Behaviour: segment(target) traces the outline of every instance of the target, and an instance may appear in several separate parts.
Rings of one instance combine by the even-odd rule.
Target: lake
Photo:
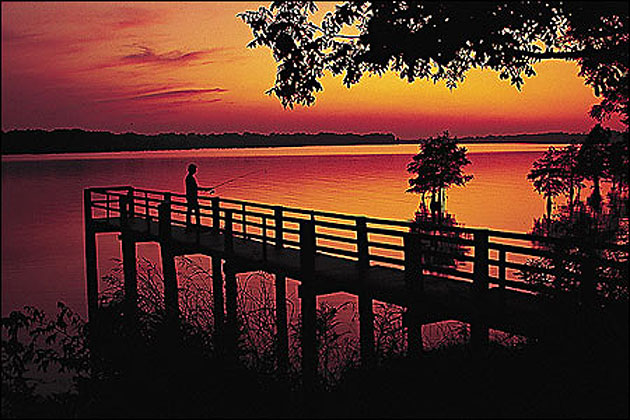
[[[212,186],[245,174],[250,174],[216,189],[218,196],[272,204],[403,220],[412,219],[418,206],[418,196],[405,192],[409,176],[405,167],[417,150],[416,145],[352,146],[259,149],[223,149],[196,151],[113,153],[2,157],[2,316],[25,305],[35,305],[53,313],[57,301],[63,301],[82,315],[86,314],[82,205],[83,188],[100,186],[129,185],[142,188],[183,192],[187,165],[193,161],[198,167],[197,179],[201,186]],[[544,213],[544,200],[534,191],[526,176],[532,164],[550,146],[539,144],[467,144],[471,163],[464,171],[475,176],[465,188],[453,188],[448,191],[447,210],[455,215],[457,222],[466,226],[525,232],[530,230],[533,220]],[[120,244],[115,234],[98,236],[99,277],[112,267],[114,258],[120,258]],[[157,245],[145,244],[138,247],[138,255],[157,259]]]

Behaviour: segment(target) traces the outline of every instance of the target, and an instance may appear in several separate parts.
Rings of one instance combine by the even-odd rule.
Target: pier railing
[[[474,283],[479,291],[497,288],[501,290],[515,290],[529,293],[558,291],[560,281],[578,283],[581,301],[591,300],[596,293],[597,271],[614,272],[619,278],[628,279],[628,245],[587,243],[582,239],[563,239],[512,232],[448,226],[412,221],[394,220],[267,204],[217,197],[203,197],[199,198],[200,216],[196,231],[198,240],[204,234],[223,234],[227,250],[233,244],[232,238],[237,237],[260,243],[266,258],[268,246],[299,249],[303,266],[315,265],[315,255],[326,255],[356,261],[359,268],[378,266],[394,267],[418,274],[409,277],[410,287],[422,290],[423,275],[441,276]],[[87,189],[91,219],[118,219],[133,220],[145,226],[146,232],[157,234],[158,221],[168,218],[168,226],[186,226],[187,201],[184,194],[123,186]],[[544,279],[539,282],[523,281],[523,272]]]

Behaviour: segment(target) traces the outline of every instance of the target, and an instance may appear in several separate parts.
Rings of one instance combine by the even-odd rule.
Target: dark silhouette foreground
[[[171,342],[158,318],[141,325],[140,339],[127,333],[121,318],[122,306],[115,304],[99,309],[102,330],[99,358],[88,377],[78,380],[77,393],[44,398],[17,392],[6,385],[3,371],[2,417],[104,417],[108,418],[137,417],[177,418],[196,417],[548,417],[628,417],[628,343],[627,304],[621,313],[608,313],[597,319],[590,317],[589,334],[578,338],[560,330],[556,342],[515,347],[492,345],[485,360],[473,361],[465,345],[453,345],[426,353],[419,359],[411,360],[401,356],[385,360],[373,371],[350,368],[333,388],[304,394],[299,386],[299,378],[285,378],[248,369],[241,362],[218,355],[194,326],[184,323],[181,342]],[[239,353],[242,357],[248,350],[241,345]]]

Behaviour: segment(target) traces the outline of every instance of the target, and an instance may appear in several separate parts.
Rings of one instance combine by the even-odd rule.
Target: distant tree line
[[[462,137],[458,139],[458,143],[476,143],[512,142],[537,143],[582,143],[587,135],[585,134],[577,133],[555,132],[547,132],[549,133],[526,134],[504,135],[492,135],[480,136]]]
[[[282,134],[278,133],[263,134],[246,132],[242,133],[205,134],[189,133],[164,133],[153,135],[130,133],[117,134],[105,131],[87,131],[80,129],[57,129],[50,131],[38,129],[2,131],[1,153],[6,155],[11,154],[34,154],[57,153],[138,151],[203,149],[210,148],[284,147],[315,145],[418,144],[418,139],[409,140],[401,139],[389,133],[356,134],[350,133],[342,134],[322,132],[317,134],[303,133]],[[536,134],[494,135],[458,138],[457,143],[582,143],[586,135],[560,132],[549,132]]]
[[[87,131],[79,129],[58,129],[50,131],[39,130],[15,130],[2,133],[1,150],[3,154],[30,154],[88,152],[148,151],[161,150],[181,150],[215,148],[266,147],[320,145],[396,144],[399,140],[392,134],[341,134],[324,132],[316,134],[301,133],[283,134],[278,133],[264,134],[251,133],[195,134],[166,133],[153,135],[130,133],[117,134],[104,131]]]

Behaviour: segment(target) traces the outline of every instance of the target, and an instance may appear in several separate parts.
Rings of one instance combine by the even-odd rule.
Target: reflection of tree
[[[536,248],[549,252],[548,256],[528,260],[527,264],[533,268],[522,270],[518,275],[525,281],[540,286],[542,291],[554,295],[559,291],[574,293],[584,293],[583,287],[587,287],[584,282],[593,282],[592,289],[600,302],[623,301],[628,299],[628,220],[611,211],[596,211],[579,201],[572,213],[567,206],[562,206],[559,212],[551,219],[542,218],[535,220],[532,230],[533,235],[559,239],[549,242],[542,240],[533,242]]]
[[[420,243],[421,249],[429,252],[423,253],[423,265],[430,267],[456,267],[458,259],[466,255],[466,251],[462,245],[453,242],[453,240],[462,237],[461,233],[454,229],[449,229],[456,227],[457,223],[454,215],[447,212],[442,212],[439,216],[426,210],[421,208],[416,214],[411,228],[411,232],[420,233]]]

